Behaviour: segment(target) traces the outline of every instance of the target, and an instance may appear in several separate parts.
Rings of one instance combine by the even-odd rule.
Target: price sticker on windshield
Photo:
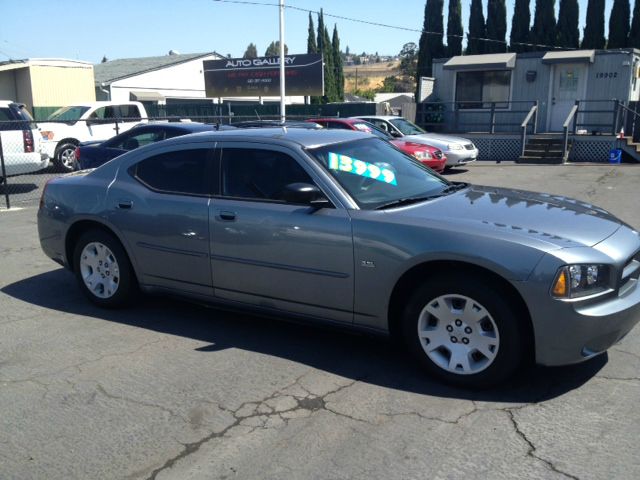
[[[392,185],[397,186],[397,180],[394,172],[390,169],[344,155],[330,152],[328,156],[329,169],[354,174]]]

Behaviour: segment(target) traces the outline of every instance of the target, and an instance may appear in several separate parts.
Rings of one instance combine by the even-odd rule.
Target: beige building
[[[0,62],[0,100],[13,100],[20,103],[24,103],[37,120],[43,120],[51,113],[60,107],[80,102],[88,102],[95,101],[94,76],[92,63],[73,60],[57,59],[28,59]]]

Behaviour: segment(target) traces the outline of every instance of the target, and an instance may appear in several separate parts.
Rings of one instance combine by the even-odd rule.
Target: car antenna
[[[259,121],[261,121],[261,118],[259,114],[256,109],[254,109],[254,113],[255,113]]]

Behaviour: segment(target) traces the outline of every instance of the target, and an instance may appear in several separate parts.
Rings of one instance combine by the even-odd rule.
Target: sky
[[[112,0],[108,2],[92,0],[0,0],[0,60],[34,58],[65,58],[97,63],[105,56],[111,59],[166,55],[171,49],[180,53],[201,53],[215,51],[221,54],[241,58],[249,42],[256,43],[259,55],[263,55],[270,42],[279,38],[278,0],[247,0],[253,4],[231,3],[212,0]],[[305,11],[288,8],[285,14],[285,41],[291,53],[306,53],[308,11],[324,9],[326,23],[331,31],[336,23],[343,51],[348,46],[352,53],[378,53],[382,55],[396,55],[407,41],[418,43],[424,17],[425,0],[285,0],[285,4]],[[470,0],[462,0],[463,26],[467,31]],[[583,29],[587,0],[579,0],[581,34]],[[351,21],[345,18],[337,18],[332,15],[399,27],[390,28]],[[507,0],[507,22],[510,29],[514,0]],[[613,0],[606,0],[605,15],[607,25]],[[446,30],[448,0],[444,0],[444,25]],[[532,21],[535,0],[531,0]],[[486,0],[483,1],[486,16]]]

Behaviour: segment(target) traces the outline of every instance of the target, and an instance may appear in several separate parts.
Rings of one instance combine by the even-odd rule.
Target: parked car
[[[40,124],[44,151],[53,162],[58,170],[66,172],[76,170],[75,149],[81,142],[92,141],[103,141],[125,131],[142,122],[146,121],[147,113],[141,102],[119,102],[101,101],[74,105],[61,108],[48,117],[48,121]]]
[[[174,137],[188,134],[221,129],[231,129],[235,127],[212,125],[194,122],[178,122],[174,123],[164,122],[157,122],[138,125],[129,130],[103,142],[83,142],[75,149],[75,162],[79,169],[95,168],[124,153],[135,149],[139,147]]]
[[[318,124],[325,128],[361,131],[368,132],[386,140],[393,144],[406,154],[414,157],[437,172],[441,172],[445,169],[447,158],[443,154],[441,150],[426,144],[413,142],[402,139],[395,138],[387,132],[368,122],[357,118],[340,118],[330,117],[328,118],[317,118],[306,120]]]
[[[129,302],[138,287],[146,292],[170,293],[272,315],[311,319],[366,331],[398,335],[418,363],[442,379],[462,386],[485,386],[504,380],[530,357],[542,365],[564,365],[583,361],[602,353],[625,336],[640,319],[640,235],[630,226],[598,207],[565,197],[448,181],[378,137],[353,131],[264,128],[185,135],[131,151],[99,167],[54,179],[45,186],[38,214],[39,239],[45,254],[75,273],[81,290],[96,305],[116,308]]]
[[[450,168],[456,166],[461,166],[477,160],[479,153],[478,149],[470,140],[460,137],[442,134],[429,133],[402,117],[394,116],[360,116],[359,118],[363,119],[381,128],[397,138],[401,138],[419,143],[425,143],[441,149],[447,157],[447,163],[446,168]]]
[[[18,175],[35,172],[47,167],[48,163],[47,157],[41,153],[41,147],[39,131],[33,119],[23,104],[5,100],[0,100],[0,138],[2,145],[6,176]],[[0,169],[0,182],[3,177],[3,173]]]

